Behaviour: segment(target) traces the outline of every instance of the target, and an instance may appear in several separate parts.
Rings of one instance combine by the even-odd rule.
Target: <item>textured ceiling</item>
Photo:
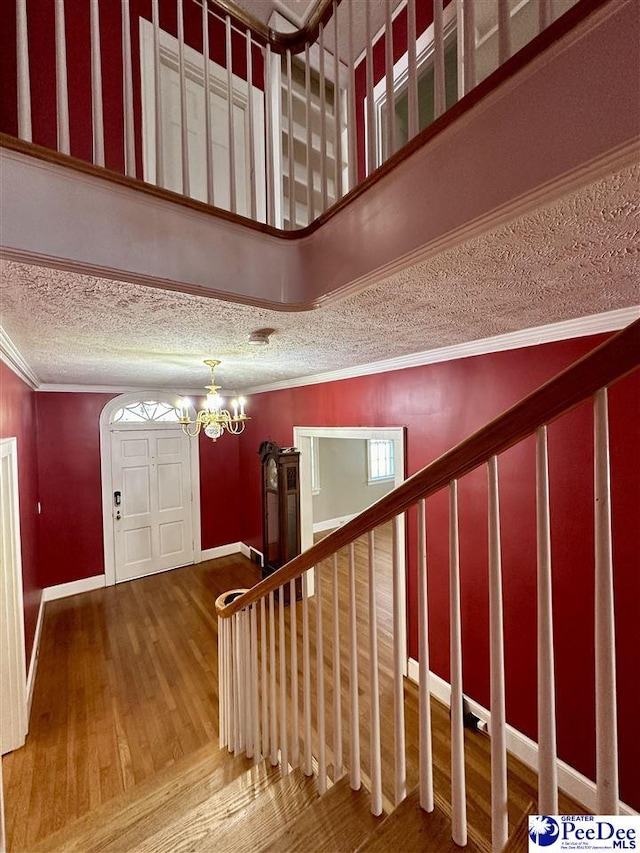
[[[311,312],[285,313],[6,261],[1,265],[0,308],[3,326],[41,382],[140,387],[199,388],[207,379],[202,359],[215,356],[224,360],[218,376],[226,388],[240,388],[347,367],[630,306],[640,303],[640,166],[630,167],[547,206],[409,268],[341,300]],[[264,326],[276,329],[269,346],[260,348],[248,345],[249,332]]]

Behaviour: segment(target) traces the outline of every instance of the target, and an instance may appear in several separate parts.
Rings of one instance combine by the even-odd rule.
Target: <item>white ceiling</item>
[[[531,213],[312,312],[286,313],[6,261],[0,264],[0,317],[3,326],[41,383],[196,389],[208,378],[201,360],[212,356],[224,361],[218,375],[224,387],[241,389],[377,361],[640,304],[640,262],[638,250],[640,212],[640,165],[629,167]],[[269,347],[256,348],[247,343],[250,332],[261,327],[275,328]]]

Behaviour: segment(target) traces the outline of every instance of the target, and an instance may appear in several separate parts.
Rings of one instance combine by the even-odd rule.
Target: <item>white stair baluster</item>
[[[386,0],[385,7],[385,74],[386,96],[386,132],[385,136],[386,142],[385,160],[391,157],[395,149],[395,115],[393,65],[393,24],[392,20],[393,0]]]
[[[270,762],[274,767],[278,762],[278,737],[277,732],[278,722],[276,698],[277,694],[276,681],[276,652],[274,592],[269,592],[269,654],[270,688]]]
[[[492,845],[493,851],[502,851],[508,839],[508,804],[504,657],[503,608],[498,470],[497,457],[493,455],[488,464],[488,490],[489,496],[488,519],[489,582],[490,636],[491,750],[491,789]]]
[[[339,608],[338,563],[338,553],[333,554],[333,581],[332,585],[333,611],[332,624],[333,630],[332,653],[333,679],[333,739],[334,761],[334,782],[341,777],[343,770],[342,721],[341,698],[340,651]]]
[[[286,664],[286,645],[285,622],[284,593],[284,586],[280,586],[278,590],[279,604],[279,631],[278,652],[280,676],[280,737],[281,771],[285,774],[289,773],[288,750],[287,717],[287,687]]]
[[[251,633],[250,620],[250,608],[244,608],[241,614],[243,629],[243,685],[244,707],[245,750],[247,757],[252,758],[254,753],[253,740],[253,719],[252,715],[253,707],[253,695],[251,675],[252,669]]]
[[[596,702],[596,814],[618,815],[619,805],[618,756],[617,727],[614,590],[611,523],[610,464],[607,388],[603,388],[595,395],[594,418],[594,466],[595,494],[594,517],[595,541],[595,680]]]
[[[210,205],[214,205],[214,176],[213,153],[213,136],[210,87],[210,43],[208,3],[203,0],[202,5],[203,60],[203,89],[205,116],[205,150],[207,201]]]
[[[327,139],[326,116],[326,91],[325,68],[324,29],[324,25],[320,22],[318,39],[319,49],[319,75],[320,97],[320,184],[322,203],[321,212],[325,212],[328,206],[327,167]]]
[[[418,572],[419,662],[419,734],[420,806],[429,813],[434,809],[432,740],[431,721],[428,620],[427,562],[426,539],[426,508],[425,501],[421,500],[418,509],[418,551],[419,555]]]
[[[257,614],[257,603],[253,603],[250,608],[250,634],[251,656],[251,709],[252,731],[253,753],[257,762],[261,759],[260,738],[259,684]]]
[[[91,33],[90,38],[91,60],[92,108],[93,156],[94,165],[105,166],[103,106],[102,85],[101,48],[100,33],[99,0],[90,0],[90,25]]]
[[[365,12],[366,52],[366,100],[367,104],[366,113],[366,137],[367,141],[366,174],[369,175],[375,170],[377,161],[376,150],[374,107],[373,98],[374,83],[372,39],[370,13],[370,3],[365,3]]]
[[[340,67],[338,37],[339,32],[338,23],[338,12],[339,8],[337,0],[333,0],[334,46],[334,126],[335,134],[334,151],[335,173],[335,184],[334,201],[337,202],[343,195],[342,169],[343,165],[342,148],[342,96],[340,82]]]
[[[263,596],[260,600],[260,654],[261,676],[261,719],[262,755],[266,758],[269,754],[269,701],[268,694],[269,690],[268,673],[267,615],[266,604],[266,598]]]
[[[392,523],[392,565],[393,587],[393,637],[394,679],[394,790],[395,804],[398,805],[406,796],[406,765],[405,742],[404,697],[404,673],[406,653],[403,641],[404,610],[406,602],[403,592],[403,581],[401,573],[404,562],[400,552],[401,538],[400,534],[401,516],[395,516]]]
[[[230,210],[234,214],[237,208],[236,199],[235,147],[234,95],[233,70],[232,33],[230,15],[225,15],[226,41],[226,51],[225,56],[227,75],[228,132],[229,164]]]
[[[286,52],[287,108],[288,169],[289,227],[290,230],[295,229],[296,225],[296,211],[295,194],[296,190],[295,181],[295,148],[293,114],[292,60],[291,52],[289,48]]]
[[[433,0],[434,32],[434,117],[437,118],[445,112],[446,108],[445,56],[444,45],[443,0]]]
[[[416,0],[408,0],[407,8],[408,22],[407,46],[408,60],[408,140],[414,139],[419,129],[418,75],[417,70],[416,45],[417,36],[416,31]]]
[[[135,152],[134,117],[133,94],[133,80],[131,46],[130,19],[130,13],[129,0],[122,0],[122,41],[123,63],[123,101],[124,123],[125,175],[135,177],[136,173]]]
[[[155,105],[155,182],[157,186],[164,187],[163,131],[162,83],[160,45],[159,5],[157,0],[152,0],[152,19],[154,38],[154,83]]]
[[[538,814],[554,815],[558,813],[557,752],[556,743],[556,715],[553,626],[549,488],[547,437],[547,427],[543,426],[537,430],[536,441],[537,566],[537,624],[538,770]]]
[[[304,724],[304,772],[306,776],[311,776],[313,771],[312,764],[312,744],[311,693],[310,654],[309,593],[307,571],[302,575],[302,609],[303,665],[303,702]]]
[[[327,788],[326,749],[325,716],[324,681],[323,636],[322,602],[320,570],[317,565],[314,570],[316,607],[316,666],[317,688],[317,723],[318,745],[318,789],[321,794],[325,792]]]
[[[305,109],[306,131],[307,175],[307,216],[308,224],[312,222],[314,218],[314,198],[313,157],[313,146],[312,119],[313,113],[311,103],[311,83],[310,50],[308,42],[305,46]]]
[[[31,95],[29,61],[28,31],[27,5],[26,0],[17,0],[16,7],[16,38],[17,60],[17,86],[18,108],[18,137],[28,142],[32,142]]]
[[[452,815],[452,839],[460,846],[466,846],[467,840],[463,708],[462,657],[459,548],[457,481],[453,480],[449,485],[449,509],[450,513],[449,548],[450,633],[451,721],[451,793]]]
[[[380,721],[380,708],[378,664],[377,605],[376,599],[375,572],[375,545],[374,532],[370,531],[368,535],[368,572],[369,594],[368,608],[369,624],[370,697],[370,766],[371,788],[371,812],[377,816],[381,814],[383,809],[382,800]]]
[[[294,578],[289,582],[290,598],[290,653],[291,675],[292,738],[291,749],[291,767],[296,768],[299,763],[299,694],[298,671],[298,642],[296,599],[296,582]]]
[[[348,112],[347,126],[348,134],[348,155],[349,191],[357,185],[357,132],[355,87],[354,44],[353,5],[352,1],[348,4],[348,32],[349,56]]]
[[[57,118],[57,141],[58,151],[69,156],[70,150],[69,108],[68,95],[67,62],[66,43],[65,10],[64,0],[55,0],[55,48],[56,70],[56,96]]]
[[[358,679],[358,654],[357,631],[356,591],[355,576],[355,545],[352,541],[349,546],[349,679],[350,701],[350,783],[352,790],[359,790],[361,786],[359,712]]]
[[[181,140],[182,194],[190,197],[189,153],[188,137],[186,77],[184,54],[184,19],[183,0],[177,0],[177,24],[180,100],[181,130]]]
[[[255,162],[255,144],[254,137],[255,131],[253,95],[254,91],[253,86],[253,62],[251,30],[247,29],[246,34],[247,93],[247,132],[249,163],[249,177],[248,181],[250,198],[249,213],[252,220],[256,222],[257,216],[257,212]]]

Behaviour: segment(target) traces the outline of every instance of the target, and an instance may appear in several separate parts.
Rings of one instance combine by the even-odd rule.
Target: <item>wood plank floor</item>
[[[259,578],[259,569],[239,554],[54,602],[46,605],[39,664],[27,745],[3,758],[6,816],[9,851],[27,851],[37,841],[186,756],[218,738],[217,622],[214,609],[215,598],[227,589],[252,586]],[[393,772],[393,732],[392,725],[390,537],[387,528],[376,532],[378,617],[380,633],[380,679],[385,795],[391,799]],[[469,817],[479,835],[488,837],[489,789],[489,740],[485,735],[466,733]],[[364,542],[356,547],[360,675],[359,683],[362,762],[367,771],[369,731],[368,619],[366,612],[366,555]],[[448,711],[434,700],[434,775],[441,803],[446,808],[449,792]],[[535,796],[536,776],[514,760],[510,760],[510,822],[513,827]],[[327,674],[326,723],[328,740],[332,743],[331,636],[331,567],[327,565],[322,598],[325,632],[324,657]],[[405,690],[408,787],[417,784],[417,690],[407,680]],[[347,637],[347,556],[339,561],[341,646]],[[344,756],[348,757],[346,653],[342,655],[341,688],[345,726]],[[561,810],[572,813],[583,811],[576,803],[562,799]],[[312,659],[315,667],[315,631],[311,631]],[[315,603],[310,603],[311,626],[315,625]],[[301,623],[301,602],[297,602],[298,627]]]

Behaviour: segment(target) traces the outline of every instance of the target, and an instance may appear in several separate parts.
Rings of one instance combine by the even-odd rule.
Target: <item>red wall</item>
[[[237,542],[241,540],[241,530],[239,509],[241,491],[239,477],[239,447],[243,439],[232,436],[225,436],[215,442],[200,434],[200,465],[201,523],[201,538],[203,550],[221,545]]]
[[[28,0],[29,56],[32,106],[33,142],[56,149],[56,89],[54,23],[54,0]],[[92,161],[92,112],[89,3],[66,4],[65,26],[69,98],[71,155],[88,161]],[[102,57],[102,85],[105,137],[105,161],[108,168],[124,173],[122,53],[122,28],[120,3],[103,0],[100,4],[100,37]],[[0,131],[17,136],[17,94],[15,9],[15,4],[3,18],[4,27],[0,30],[0,93],[2,109],[0,113]],[[151,0],[131,0],[130,9],[137,174],[142,179],[142,134],[141,113],[139,17],[151,20]],[[202,52],[201,6],[190,1],[184,4],[185,43]],[[209,15],[210,57],[219,65],[226,67],[225,23]],[[234,74],[246,80],[246,45],[242,35],[232,31],[232,57]],[[177,0],[160,0],[160,27],[170,34],[177,36]],[[263,59],[261,50],[253,45],[253,86],[263,89]]]
[[[37,416],[40,427],[38,448],[42,511],[41,522],[41,586],[51,586],[101,574],[104,570],[99,423],[101,411],[114,395],[95,393],[47,393],[37,393]],[[238,507],[238,439],[227,437],[215,443],[201,436],[200,443],[201,542],[204,549],[240,540]]]
[[[292,426],[407,426],[406,469],[412,474],[543,383],[597,344],[600,338],[586,338],[348,380],[256,395],[251,398],[252,419],[240,444],[240,477],[243,485],[242,540],[260,548],[260,485],[257,447],[267,437],[285,446],[293,442]],[[549,428],[555,623],[557,659],[560,756],[589,777],[594,777],[593,571],[592,417],[588,406],[584,406]],[[640,374],[616,384],[610,394],[618,646],[619,733],[621,745],[622,797],[632,805],[640,806],[637,749],[635,727],[640,709],[637,696],[638,603],[640,591],[637,572],[640,538],[638,521],[640,453],[636,435],[640,411]],[[536,739],[535,588],[536,583],[534,442],[530,439],[500,457],[508,721],[519,730]],[[484,705],[489,706],[486,476],[480,470],[460,482],[460,519],[465,692]],[[447,499],[443,493],[427,501],[431,661],[434,672],[449,680],[448,650]],[[409,647],[411,656],[417,657],[416,556],[415,521],[410,519],[408,542]]]
[[[104,573],[99,428],[100,412],[114,394],[39,392],[37,396],[37,412],[39,427],[39,457],[40,497],[42,506],[41,525],[41,544],[42,578],[43,586],[52,586]]]
[[[28,669],[32,650],[43,583],[39,573],[38,547],[39,521],[37,512],[38,490],[37,428],[36,421],[36,393],[0,361],[0,438],[17,437],[18,471],[24,611],[26,656],[26,664]]]

